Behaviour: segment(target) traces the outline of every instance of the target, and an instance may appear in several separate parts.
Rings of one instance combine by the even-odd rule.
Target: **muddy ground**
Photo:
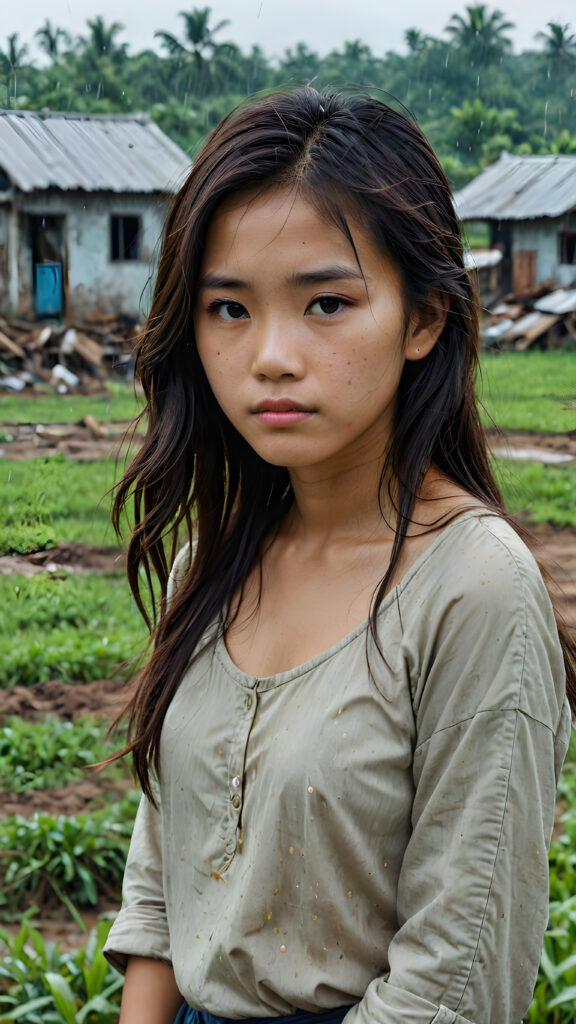
[[[15,687],[7,691],[0,691],[0,724],[6,716],[17,715],[26,720],[38,720],[50,713],[71,721],[83,714],[102,716],[112,722],[129,698],[129,687],[120,680],[103,680],[83,684],[67,685],[57,679],[31,687]],[[1,816],[16,813],[29,817],[35,810],[71,816],[121,798],[131,783],[128,772],[123,780],[111,783],[106,774],[88,771],[83,781],[52,791],[32,791],[22,794],[0,793]],[[31,575],[41,572],[93,573],[117,571],[124,567],[124,557],[120,549],[91,547],[75,544],[64,544],[57,548],[27,555],[0,557],[0,573],[7,574],[16,572]],[[557,530],[544,523],[531,528],[531,545],[537,557],[556,580],[559,588],[559,604],[568,623],[576,630],[576,528]],[[42,436],[29,432],[4,447],[0,457],[27,458],[64,451],[67,457],[89,460],[117,454],[123,432],[120,424],[98,438],[93,425],[78,436],[78,427],[67,436]],[[550,435],[527,432],[490,436],[491,446],[501,454],[532,453],[535,448],[543,462],[555,462],[558,454],[576,462],[576,432],[564,435]],[[55,938],[66,944],[76,944],[82,940],[82,934],[64,906],[46,910],[38,924],[46,938]],[[104,902],[96,910],[85,915],[86,926],[91,927],[96,923],[98,913],[113,911],[113,905]]]

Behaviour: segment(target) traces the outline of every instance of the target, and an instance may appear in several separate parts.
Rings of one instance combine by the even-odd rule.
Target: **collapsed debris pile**
[[[63,394],[73,390],[85,394],[99,394],[105,390],[105,381],[113,377],[129,378],[132,372],[134,343],[139,333],[138,325],[128,318],[112,316],[97,321],[71,322],[63,324],[35,324],[15,318],[0,318],[0,389],[19,392],[48,385]]]
[[[46,457],[62,454],[69,460],[83,462],[109,458],[118,459],[126,455],[128,450],[135,451],[142,441],[142,431],[134,432],[129,422],[101,423],[89,414],[76,423],[59,424],[23,423],[3,422],[2,427],[2,437],[6,444],[0,444],[0,459],[6,457],[19,461],[39,456]]]
[[[484,316],[481,329],[481,339],[484,346],[490,348],[524,351],[532,347],[552,349],[572,345],[576,347],[576,287],[555,289],[553,281],[549,280],[542,283],[539,287],[520,292],[510,293],[501,298]]]

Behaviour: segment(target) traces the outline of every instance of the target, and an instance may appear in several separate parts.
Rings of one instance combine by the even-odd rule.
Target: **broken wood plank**
[[[12,356],[22,360],[26,359],[26,351],[15,341],[14,341],[2,331],[0,331],[0,349]]]

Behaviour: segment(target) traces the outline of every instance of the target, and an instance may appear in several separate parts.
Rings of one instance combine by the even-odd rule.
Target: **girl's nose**
[[[255,332],[255,342],[252,369],[253,374],[260,379],[301,378],[304,371],[303,351],[294,326],[285,321],[267,320]]]

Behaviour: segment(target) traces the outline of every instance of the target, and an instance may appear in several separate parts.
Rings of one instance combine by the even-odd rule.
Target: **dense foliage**
[[[68,817],[37,813],[29,819],[14,814],[0,821],[0,912],[3,917],[12,916],[34,902],[45,909],[55,897],[77,916],[76,908],[95,906],[103,895],[118,900],[129,842],[140,794],[133,792],[120,803],[76,817]]]
[[[57,789],[90,777],[89,770],[94,770],[92,766],[103,761],[121,746],[122,741],[117,735],[115,744],[106,739],[110,722],[95,719],[87,715],[79,717],[73,723],[53,715],[40,722],[27,721],[17,717],[7,717],[0,727],[0,794],[4,791],[16,794],[32,790]],[[117,760],[105,768],[104,773],[108,779],[118,779],[126,769]]]
[[[226,37],[227,21],[214,21],[210,7],[183,11],[180,37],[157,27],[158,49],[132,54],[122,37],[123,26],[117,22],[107,24],[101,16],[88,21],[86,34],[75,39],[48,20],[25,42],[13,33],[0,49],[0,104],[6,107],[113,113],[146,112],[190,154],[221,116],[250,93],[313,80],[316,85],[338,87],[353,85],[385,91],[413,110],[443,160],[453,182],[459,186],[504,149],[520,153],[576,152],[576,35],[569,25],[544,20],[530,51],[513,54],[509,32],[514,27],[500,10],[492,10],[485,4],[471,4],[451,17],[441,38],[425,35],[420,29],[408,27],[405,33],[406,55],[384,50],[385,40],[349,40],[322,58],[303,42],[285,51],[280,59],[272,60],[256,45],[247,53]],[[42,60],[30,59],[34,43],[45,52]]]
[[[15,938],[6,930],[0,928],[0,946],[3,957],[0,967],[0,1021],[19,1021],[26,1024],[116,1024],[118,1019],[120,991],[123,980],[105,960],[102,950],[112,922],[100,921],[96,930],[90,935],[85,946],[73,951],[61,950],[53,943],[45,942],[40,933],[26,920]]]

